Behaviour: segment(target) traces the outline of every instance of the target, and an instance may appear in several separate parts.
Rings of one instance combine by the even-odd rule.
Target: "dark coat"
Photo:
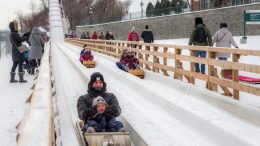
[[[29,36],[26,34],[21,37],[20,36],[16,30],[15,31],[14,26],[13,22],[12,24],[10,23],[9,27],[11,31],[10,35],[10,39],[12,46],[12,60],[15,61],[22,61],[24,60],[23,55],[24,54],[20,53],[17,47],[21,46],[24,41],[28,40]]]
[[[142,32],[141,37],[144,41],[146,43],[153,43],[154,41],[154,39],[152,31],[148,29],[146,29]]]
[[[101,96],[106,102],[108,106],[103,114],[104,116],[109,117],[107,116],[114,117],[118,117],[121,113],[121,109],[119,105],[119,103],[115,95],[111,93],[106,92],[106,85],[104,82],[104,86],[102,90],[103,91],[96,91],[93,87],[89,87],[88,92],[88,94],[80,96],[78,100],[77,105],[78,115],[80,119],[87,123],[88,119],[91,119],[98,113],[95,108],[94,110],[92,107],[94,97],[95,99],[97,96]]]

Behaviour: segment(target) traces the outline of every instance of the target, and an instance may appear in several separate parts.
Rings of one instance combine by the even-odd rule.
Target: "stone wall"
[[[104,24],[83,26],[78,26],[76,31],[79,36],[83,32],[90,32],[92,35],[92,32],[97,31],[98,33],[101,31],[105,34],[106,31],[112,31],[116,39],[121,40],[127,40],[127,36],[131,28],[134,26],[139,33],[141,33],[145,25],[149,25],[149,27],[153,32],[155,36],[155,39],[166,39],[183,38],[188,38],[194,26],[194,21],[195,17],[202,17],[205,24],[213,35],[219,28],[219,24],[222,22],[226,22],[228,25],[228,27],[234,36],[243,35],[243,30],[244,10],[260,10],[260,2],[257,3],[240,6],[224,8],[221,8],[213,10],[208,10],[196,12],[174,15],[143,19],[120,22],[116,22]],[[260,35],[260,25],[247,25],[247,35]]]

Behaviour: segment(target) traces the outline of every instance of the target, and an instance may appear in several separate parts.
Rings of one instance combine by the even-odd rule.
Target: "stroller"
[[[30,52],[28,49],[27,51],[23,53],[24,60],[25,64],[23,66],[24,69],[26,69],[28,74],[34,75],[35,73],[35,68],[39,68],[38,67],[40,64],[39,60],[38,62],[34,59],[30,60],[29,58],[29,54]],[[38,72],[38,69],[36,69],[36,72]]]

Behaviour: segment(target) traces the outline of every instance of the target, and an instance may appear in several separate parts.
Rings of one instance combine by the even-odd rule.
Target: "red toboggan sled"
[[[256,78],[244,76],[240,75],[241,76],[238,76],[239,81],[245,82],[253,84],[260,84],[260,78]],[[232,79],[232,70],[230,69],[224,69],[221,74],[223,75],[221,76],[227,79]]]

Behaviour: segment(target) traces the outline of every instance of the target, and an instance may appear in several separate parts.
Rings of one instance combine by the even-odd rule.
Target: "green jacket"
[[[205,29],[207,38],[206,43],[199,43],[195,41],[195,34],[196,28],[194,28],[190,36],[189,41],[189,45],[204,46],[210,46],[214,45],[212,43],[212,37],[210,32],[206,27],[205,28],[203,24],[198,24],[197,28],[198,27],[203,27]]]

